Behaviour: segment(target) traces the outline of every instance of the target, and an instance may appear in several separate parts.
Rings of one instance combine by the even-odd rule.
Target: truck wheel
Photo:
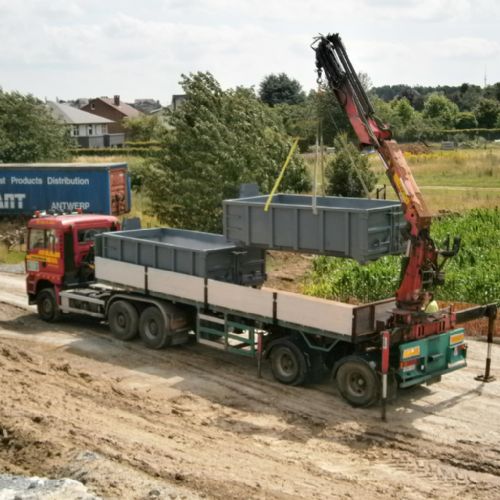
[[[115,338],[124,341],[133,339],[138,334],[138,324],[139,322],[138,313],[135,307],[129,302],[123,300],[119,300],[111,304],[108,313],[108,319],[110,330]]]
[[[140,317],[139,324],[139,334],[144,344],[148,347],[154,349],[161,349],[170,341],[171,337],[170,333],[166,327],[164,318],[158,307],[154,306],[150,306],[143,311]]]
[[[336,379],[339,390],[345,400],[355,407],[367,407],[372,405],[379,399],[380,393],[380,384],[377,374],[366,361],[355,356],[350,356],[345,359],[337,370]]]
[[[59,307],[57,303],[55,292],[53,288],[47,288],[40,291],[37,295],[36,301],[37,305],[37,311],[39,316],[43,321],[50,322],[55,322],[60,319],[61,313]]]
[[[304,382],[307,374],[307,365],[305,357],[301,350],[292,342],[288,340],[283,340],[276,344],[272,348],[270,356],[271,360],[271,367],[274,378],[281,383],[289,385],[299,385]]]

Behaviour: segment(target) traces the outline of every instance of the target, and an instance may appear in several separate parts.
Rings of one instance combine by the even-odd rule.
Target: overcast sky
[[[306,90],[315,86],[314,55],[309,46],[316,33],[340,32],[356,71],[366,71],[375,85],[402,83],[432,85],[468,82],[483,85],[485,69],[489,83],[500,81],[500,2],[496,0],[316,0],[134,0],[0,0],[0,86],[7,90],[17,90],[41,97],[67,99],[119,94],[126,100],[152,97],[168,105],[172,94],[181,92],[178,84],[180,73],[210,70],[224,87],[257,85],[269,73],[284,72],[300,81]]]

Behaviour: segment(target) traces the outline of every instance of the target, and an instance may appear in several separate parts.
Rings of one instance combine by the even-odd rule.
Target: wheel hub
[[[119,314],[117,320],[119,326],[123,328],[124,327],[126,326],[126,320],[124,314]]]
[[[149,331],[151,335],[156,337],[158,334],[158,326],[156,322],[154,321],[150,321],[148,327]]]
[[[353,373],[349,378],[349,387],[352,392],[357,395],[362,395],[365,393],[366,389],[366,380],[360,374],[356,373]]]

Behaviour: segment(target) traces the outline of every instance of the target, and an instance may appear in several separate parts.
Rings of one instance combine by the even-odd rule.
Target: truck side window
[[[37,229],[31,229],[29,235],[29,250],[46,248],[45,247],[45,230]]]
[[[110,230],[107,228],[89,228],[87,229],[79,230],[78,233],[78,242],[81,243],[93,242],[95,239],[96,235],[100,234],[104,232],[108,232]]]

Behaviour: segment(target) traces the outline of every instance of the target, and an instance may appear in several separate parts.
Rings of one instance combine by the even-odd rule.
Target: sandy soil
[[[379,409],[355,410],[343,402],[330,384],[305,388],[290,388],[275,383],[266,369],[262,380],[257,378],[254,362],[201,346],[185,346],[163,351],[149,351],[137,342],[125,343],[111,339],[106,327],[90,321],[67,320],[54,326],[41,322],[25,304],[22,276],[0,274],[0,470],[8,473],[71,478],[81,481],[93,492],[106,498],[363,498],[500,498],[500,383],[483,384],[473,379],[484,368],[485,342],[470,340],[469,367],[444,377],[440,384],[403,391],[389,409],[389,423],[380,422]],[[493,368],[498,375],[500,368],[500,345],[493,346]]]

